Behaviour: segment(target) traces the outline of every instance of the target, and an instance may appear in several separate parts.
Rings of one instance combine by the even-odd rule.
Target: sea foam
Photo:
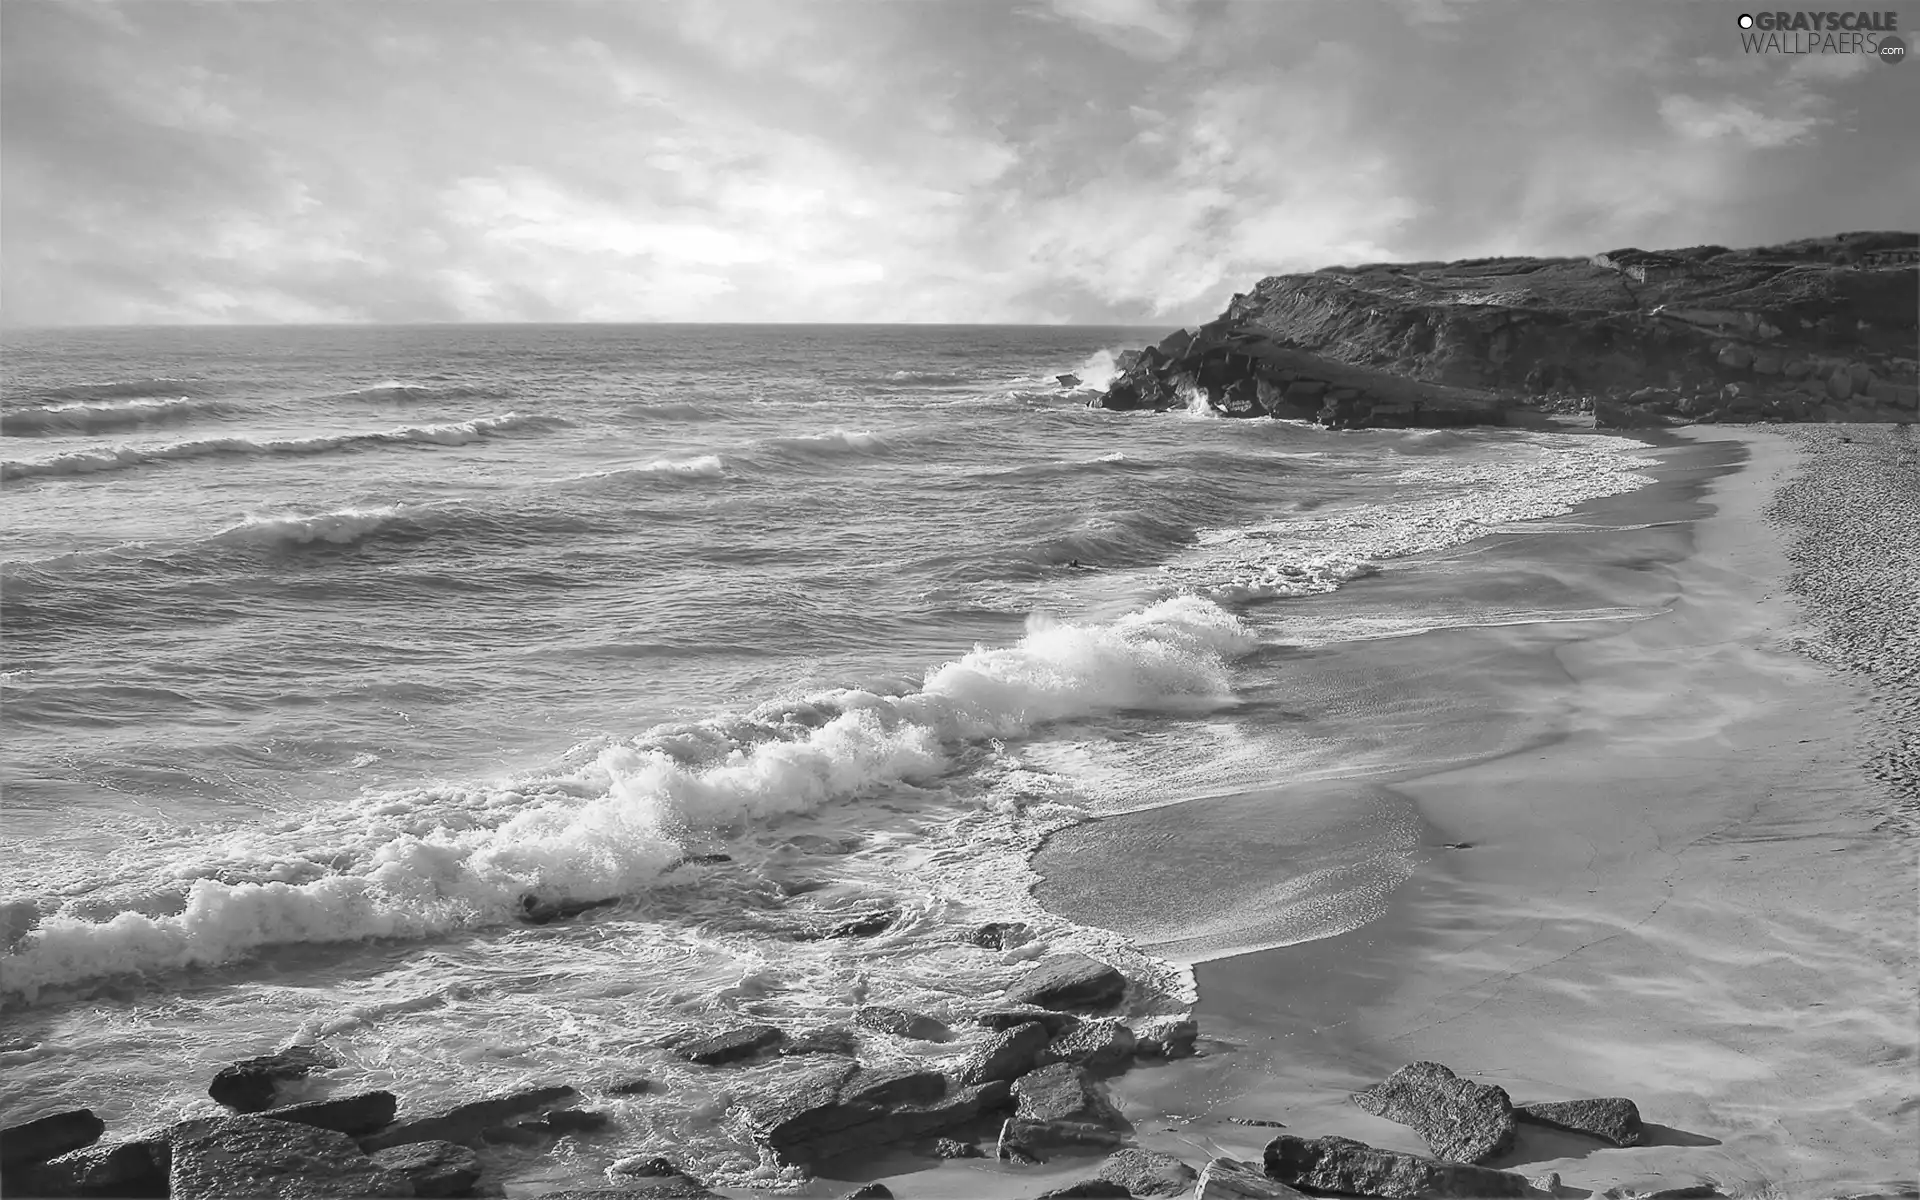
[[[43,989],[104,976],[227,963],[272,945],[428,935],[508,919],[524,896],[585,900],[633,894],[656,884],[683,859],[686,844],[903,784],[928,785],[955,767],[968,748],[1103,711],[1216,704],[1229,698],[1228,663],[1254,643],[1238,620],[1206,598],[1183,595],[1104,623],[1063,623],[1035,617],[1017,645],[977,649],[926,673],[921,687],[898,695],[846,688],[764,706],[744,717],[668,726],[602,750],[578,768],[495,786],[440,787],[369,793],[284,830],[237,833],[223,843],[185,847],[142,898],[128,898],[109,913],[96,903],[56,909],[0,960],[0,994],[32,1001]]]
[[[228,406],[212,401],[177,395],[169,398],[139,397],[129,399],[69,401],[0,413],[0,434],[7,436],[29,436],[53,434],[83,434],[135,427],[145,424],[185,420],[196,416],[217,415],[229,411]]]

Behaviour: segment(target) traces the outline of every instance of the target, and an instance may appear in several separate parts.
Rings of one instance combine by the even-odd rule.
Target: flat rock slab
[[[445,1141],[466,1145],[481,1140],[487,1133],[502,1127],[513,1118],[534,1112],[577,1094],[571,1086],[551,1085],[504,1094],[458,1106],[437,1115],[409,1120],[360,1139],[359,1145],[369,1153],[414,1142]]]
[[[421,1197],[459,1197],[468,1195],[480,1179],[482,1168],[478,1155],[466,1147],[443,1141],[426,1141],[393,1147],[375,1152],[370,1157],[377,1165],[405,1176],[412,1183],[415,1195]]]
[[[1416,1061],[1396,1071],[1385,1080],[1354,1095],[1354,1102],[1366,1112],[1409,1126],[1421,1134],[1437,1158],[1462,1163],[1483,1163],[1510,1148],[1515,1134],[1515,1119],[1511,1103],[1505,1090],[1463,1079],[1441,1064]]]
[[[328,1197],[405,1197],[414,1195],[413,1185],[405,1176],[371,1161],[345,1134],[294,1123],[241,1116],[186,1121],[169,1129],[170,1157],[169,1192],[173,1200],[307,1200]]]
[[[279,1083],[305,1078],[310,1072],[338,1067],[339,1059],[321,1046],[293,1046],[274,1053],[245,1060],[230,1065],[218,1071],[208,1089],[209,1096],[226,1107],[242,1113],[256,1113],[276,1106]]]
[[[869,1006],[858,1010],[854,1023],[863,1028],[910,1039],[937,1042],[952,1041],[953,1032],[946,1024],[931,1016],[883,1006]]]
[[[683,1059],[701,1065],[715,1066],[751,1058],[775,1048],[785,1041],[785,1034],[777,1028],[766,1025],[749,1025],[734,1028],[683,1043],[675,1048],[675,1053]]]
[[[265,1118],[293,1122],[353,1135],[370,1133],[392,1123],[397,1111],[397,1100],[392,1092],[374,1091],[355,1095],[270,1109],[258,1114]]]
[[[1083,1022],[1057,1036],[1042,1050],[1038,1060],[1042,1065],[1060,1062],[1074,1063],[1092,1067],[1110,1067],[1124,1063],[1134,1055],[1138,1040],[1134,1030],[1114,1019],[1098,1019]]]
[[[1645,1130],[1636,1104],[1630,1099],[1614,1097],[1528,1104],[1515,1109],[1515,1114],[1519,1119],[1591,1136],[1620,1147],[1630,1147],[1639,1144]]]
[[[849,1063],[791,1081],[750,1103],[745,1120],[751,1136],[780,1162],[806,1166],[856,1150],[866,1150],[900,1141],[926,1136],[977,1117],[982,1111],[1006,1102],[1006,1084],[995,1082],[969,1088],[936,1072],[910,1069],[864,1070]]]
[[[1105,1179],[1092,1179],[1074,1183],[1040,1193],[1036,1200],[1130,1200],[1132,1193],[1124,1186]]]
[[[1391,1200],[1499,1200],[1530,1195],[1529,1182],[1520,1175],[1461,1163],[1436,1161],[1379,1149],[1350,1139],[1330,1136],[1312,1140],[1282,1134],[1267,1145],[1263,1156],[1266,1175],[1290,1187]]]
[[[1137,1197],[1186,1196],[1193,1192],[1199,1174],[1192,1167],[1173,1155],[1136,1147],[1129,1147],[1117,1151],[1103,1162],[1098,1172],[1098,1178],[1122,1185],[1130,1195]]]
[[[10,1168],[43,1161],[91,1145],[105,1130],[104,1122],[89,1109],[78,1109],[49,1115],[30,1121],[0,1129],[0,1167]]]
[[[1270,1178],[1259,1167],[1243,1161],[1222,1157],[1213,1159],[1201,1170],[1193,1194],[1193,1200],[1306,1200],[1304,1193]]]
[[[1024,1075],[1012,1085],[1011,1093],[1016,1102],[1016,1114],[1004,1124],[1001,1135],[1001,1158],[1010,1157],[1008,1150],[1017,1149],[1037,1158],[1046,1149],[1068,1146],[1113,1147],[1120,1142],[1127,1123],[1085,1069],[1071,1064],[1055,1064]]]
[[[1124,995],[1126,984],[1124,976],[1112,966],[1080,953],[1067,953],[1042,959],[1035,968],[1007,993],[1008,1004],[1028,1004],[1051,1009],[1076,1008],[1107,1008],[1117,1003]]]

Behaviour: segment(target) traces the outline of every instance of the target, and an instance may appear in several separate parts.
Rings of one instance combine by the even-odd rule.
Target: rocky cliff
[[[1504,423],[1519,410],[1592,411],[1600,424],[1619,426],[1707,421],[1806,420],[1914,421],[1920,313],[1920,234],[1864,231],[1742,251],[1710,245],[1663,253],[1624,248],[1583,258],[1511,258],[1341,267],[1264,279],[1212,322],[1121,358],[1121,370],[1095,407],[1165,409],[1203,402],[1226,416],[1304,418],[1337,427]]]

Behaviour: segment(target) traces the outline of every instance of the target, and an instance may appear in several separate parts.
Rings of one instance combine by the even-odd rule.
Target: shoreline
[[[1144,1145],[1197,1161],[1216,1153],[1254,1159],[1272,1132],[1228,1119],[1280,1120],[1298,1136],[1338,1134],[1407,1153],[1428,1153],[1413,1130],[1360,1112],[1347,1096],[1411,1060],[1430,1059],[1512,1092],[1515,1103],[1615,1094],[1637,1100],[1650,1126],[1648,1145],[1623,1151],[1525,1126],[1517,1149],[1490,1165],[1536,1174],[1557,1170],[1572,1188],[1715,1183],[1734,1196],[1784,1186],[1792,1196],[1915,1186],[1901,1063],[1910,1087],[1914,1036],[1913,845],[1873,832],[1885,815],[1859,752],[1868,701],[1861,685],[1795,652],[1790,642],[1807,620],[1787,592],[1786,536],[1762,517],[1802,459],[1783,437],[1720,428],[1647,439],[1674,448],[1711,512],[1686,522],[1688,552],[1670,567],[1676,589],[1669,611],[1649,619],[1594,626],[1543,651],[1565,674],[1560,683],[1510,689],[1510,704],[1551,696],[1563,704],[1561,732],[1464,765],[1387,778],[1427,827],[1424,859],[1378,920],[1339,936],[1200,962],[1198,1019],[1214,1054],[1115,1081]],[[1673,508],[1686,499],[1666,482],[1589,507]],[[1729,443],[1745,450],[1737,468],[1710,465]],[[1220,837],[1199,813],[1179,821]]]

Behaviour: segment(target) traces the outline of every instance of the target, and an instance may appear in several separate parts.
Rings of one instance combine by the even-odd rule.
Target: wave
[[[827,433],[769,438],[759,444],[759,449],[770,456],[787,460],[818,461],[853,456],[879,456],[893,451],[896,447],[894,440],[869,430],[836,430]]]
[[[972,377],[964,374],[949,372],[904,369],[893,371],[881,378],[885,382],[895,384],[909,383],[913,384],[958,385],[970,382]]]
[[[195,381],[171,377],[154,376],[138,379],[67,385],[32,389],[31,395],[41,402],[90,401],[147,397],[166,397],[178,395],[184,389],[194,387]]]
[[[179,396],[168,398],[72,401],[0,413],[0,436],[28,436],[68,433],[91,433],[229,412],[230,406],[211,401]]]
[[[468,444],[505,432],[553,428],[565,423],[555,418],[509,413],[500,416],[477,418],[468,421],[419,426],[405,426],[383,431],[262,440],[242,436],[140,446],[115,446],[97,450],[75,451],[43,459],[7,460],[0,463],[0,480],[75,476],[114,471],[164,462],[228,456],[309,455],[385,445],[426,444],[453,446]]]
[[[892,693],[847,688],[767,705],[743,717],[661,726],[629,742],[607,747],[576,769],[493,787],[436,787],[368,794],[289,829],[246,833],[199,849],[171,869],[173,883],[104,912],[97,901],[62,909],[41,901],[39,921],[0,961],[0,994],[33,1002],[43,990],[106,976],[225,964],[275,945],[426,936],[509,920],[528,894],[558,903],[631,895],[651,887],[712,837],[900,785],[928,784],[993,744],[1055,723],[1123,709],[1185,710],[1227,699],[1229,660],[1253,648],[1254,639],[1235,617],[1206,599],[1188,594],[1104,623],[1068,624],[1035,617],[1016,645],[976,650],[927,672],[919,687]]]
[[[1481,462],[1427,461],[1380,478],[1393,500],[1325,509],[1312,516],[1290,515],[1278,522],[1203,532],[1194,558],[1169,569],[1174,579],[1216,598],[1235,601],[1323,593],[1377,570],[1381,562],[1460,545],[1501,530],[1506,524],[1561,515],[1589,500],[1634,490],[1648,483],[1645,466],[1622,439],[1575,438],[1558,435],[1529,435],[1529,439],[1490,445],[1500,458]]]
[[[438,399],[495,398],[503,394],[499,389],[474,385],[430,384],[412,383],[396,380],[387,380],[363,387],[319,395],[313,398],[322,400],[397,401],[412,401]]]
[[[309,515],[251,516],[239,524],[222,530],[207,540],[216,544],[258,547],[283,547],[307,545],[317,542],[346,545],[404,524],[417,526],[418,510],[410,510],[397,504],[367,508],[349,508]]]

